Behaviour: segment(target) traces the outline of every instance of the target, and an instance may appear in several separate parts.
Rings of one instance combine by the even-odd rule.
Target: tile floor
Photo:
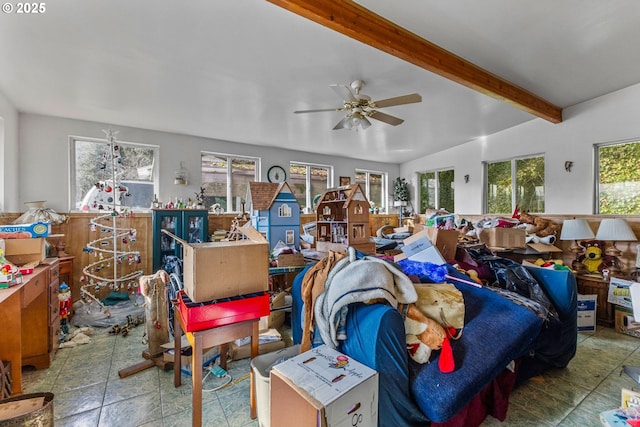
[[[90,344],[59,350],[50,369],[37,371],[25,369],[23,378],[25,393],[47,391],[54,393],[54,412],[57,426],[166,426],[191,426],[191,394],[190,377],[183,375],[183,386],[174,389],[172,372],[153,368],[123,379],[119,378],[118,371],[141,361],[141,353],[146,347],[140,342],[144,328],[140,325],[127,337],[109,335],[106,329],[97,329]],[[618,407],[621,387],[639,389],[640,385],[622,372],[622,365],[640,365],[640,339],[615,333],[612,329],[599,327],[597,333],[579,333],[578,353],[566,369],[552,371],[531,380],[514,390],[507,419],[503,424],[492,418],[486,420],[482,426],[600,426],[598,412]],[[249,360],[230,361],[229,370],[233,378],[232,385],[215,392],[203,393],[203,417],[206,426],[258,426],[257,422],[249,417]],[[218,385],[212,382],[204,385],[212,388]]]

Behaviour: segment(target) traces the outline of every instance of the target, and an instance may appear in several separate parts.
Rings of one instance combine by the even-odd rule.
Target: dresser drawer
[[[28,281],[24,286],[22,292],[22,308],[26,308],[29,304],[45,291],[46,285],[46,271],[43,270],[31,277]]]
[[[59,347],[60,333],[60,326],[58,321],[50,326],[49,333],[50,331],[49,342],[49,352],[52,353],[56,351]]]

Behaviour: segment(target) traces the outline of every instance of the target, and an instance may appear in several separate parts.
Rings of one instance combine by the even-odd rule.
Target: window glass
[[[388,207],[387,204],[387,173],[378,171],[355,170],[355,183],[359,183],[369,202],[372,207],[377,208],[379,212],[386,212]]]
[[[511,163],[510,161],[490,163],[487,166],[487,187],[486,191],[487,197],[487,213],[507,213],[511,212],[512,200],[512,186]]]
[[[302,210],[309,213],[313,212],[313,201],[316,196],[324,194],[331,184],[332,170],[331,166],[318,165],[294,162],[290,163],[288,183],[292,190],[294,196],[298,202]]]
[[[521,212],[543,213],[545,209],[545,181],[544,156],[537,156],[490,163],[486,164],[487,183],[486,192],[486,213],[495,214],[511,214],[517,206]]]
[[[422,213],[429,209],[443,209],[449,212],[455,212],[454,197],[455,197],[454,186],[454,182],[455,174],[453,169],[436,171],[430,171],[419,174],[420,196],[420,208]]]
[[[597,146],[596,150],[598,170],[597,176],[598,200],[598,214],[640,214],[640,142],[625,143]]]
[[[201,181],[205,191],[204,203],[206,208],[214,204],[219,204],[223,212],[241,212],[246,201],[246,196],[249,182],[258,180],[259,159],[247,157],[210,153],[201,153]],[[245,210],[249,208],[245,206]]]
[[[155,185],[154,166],[158,147],[117,141],[114,142],[120,157],[115,162],[111,161],[111,149],[106,140],[76,138],[71,141],[73,164],[70,187],[72,210],[88,211],[109,210],[115,203],[133,210],[146,210],[150,209],[155,193]],[[114,191],[114,180],[120,184],[118,191]]]
[[[516,160],[516,203],[521,212],[545,212],[544,187],[544,157],[534,157],[532,158],[520,159]]]

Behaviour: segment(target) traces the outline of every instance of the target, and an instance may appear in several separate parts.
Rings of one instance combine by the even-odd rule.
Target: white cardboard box
[[[577,323],[578,331],[582,332],[595,331],[596,327],[596,317],[597,299],[597,295],[582,295],[578,294],[577,299]]]
[[[631,299],[630,288],[631,285],[636,282],[621,279],[613,276],[610,280],[608,292],[608,302],[617,305],[628,308],[633,308]]]
[[[271,404],[270,413],[272,426],[288,427],[310,426],[325,427],[378,426],[378,372],[329,347],[322,345],[272,367],[270,378],[271,386]]]

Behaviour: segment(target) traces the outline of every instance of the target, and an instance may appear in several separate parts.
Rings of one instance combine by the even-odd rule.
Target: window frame
[[[594,188],[593,211],[597,215],[635,215],[638,213],[601,213],[600,193],[601,187],[600,176],[601,172],[600,153],[601,148],[609,147],[619,145],[638,144],[640,147],[640,137],[628,139],[594,144],[593,156],[594,166]]]
[[[108,144],[107,138],[84,137],[83,136],[71,135],[68,139],[69,171],[68,180],[68,198],[69,212],[84,212],[75,206],[76,204],[75,200],[77,191],[76,186],[77,171],[76,168],[76,143],[80,141],[83,142],[96,143],[105,145]],[[117,144],[123,146],[132,146],[150,149],[153,151],[153,161],[152,170],[154,195],[159,193],[159,156],[160,147],[157,145],[144,143],[125,141],[116,139]],[[151,207],[151,202],[147,208],[138,207],[131,210],[135,212],[141,212],[150,211]]]
[[[421,195],[422,194],[421,187],[421,183],[422,175],[429,173],[433,173],[435,176],[435,194],[434,194],[436,205],[433,209],[437,210],[441,209],[440,190],[440,182],[439,174],[443,172],[447,172],[452,171],[454,179],[452,181],[454,185],[453,192],[454,199],[453,200],[454,208],[451,212],[455,212],[455,167],[445,167],[441,168],[423,171],[417,173],[418,191],[418,205],[422,210],[422,203],[423,201]]]
[[[380,212],[389,212],[389,181],[388,172],[367,169],[357,168],[354,171],[354,176],[360,173],[365,173],[365,187],[363,190],[368,201],[371,203],[370,190],[370,174],[382,175],[381,193],[382,205],[378,207],[380,208]],[[354,179],[355,183],[358,181]]]
[[[488,161],[483,161],[483,179],[484,183],[483,188],[483,214],[486,215],[512,214],[517,206],[519,206],[517,202],[517,161],[538,158],[543,158],[544,172],[543,176],[544,182],[543,184],[545,200],[545,211],[546,211],[546,186],[547,178],[546,157],[544,153],[534,153],[527,155],[514,157],[500,160]],[[489,200],[488,193],[488,169],[490,164],[502,163],[505,162],[510,162],[511,166],[511,212],[490,213],[488,210],[488,204]],[[543,214],[546,212],[532,212],[530,213]],[[522,209],[521,205],[519,208]]]
[[[233,159],[255,160],[255,166],[254,181],[259,182],[261,181],[261,157],[214,152],[205,150],[200,152],[200,163],[202,166],[202,155],[209,155],[221,158],[225,158],[227,171],[226,174],[226,200],[227,200],[225,213],[235,213],[240,212],[232,210],[234,204],[228,202],[233,199],[232,175],[233,175]],[[200,180],[202,186],[202,167],[201,165],[200,174]]]
[[[334,184],[334,167],[330,165],[290,160],[289,164],[289,168],[287,172],[289,177],[291,176],[291,168],[293,165],[298,166],[305,166],[305,205],[309,212],[305,213],[313,213],[314,209],[313,204],[313,196],[311,193],[311,168],[323,168],[327,169],[327,189],[333,188]]]

